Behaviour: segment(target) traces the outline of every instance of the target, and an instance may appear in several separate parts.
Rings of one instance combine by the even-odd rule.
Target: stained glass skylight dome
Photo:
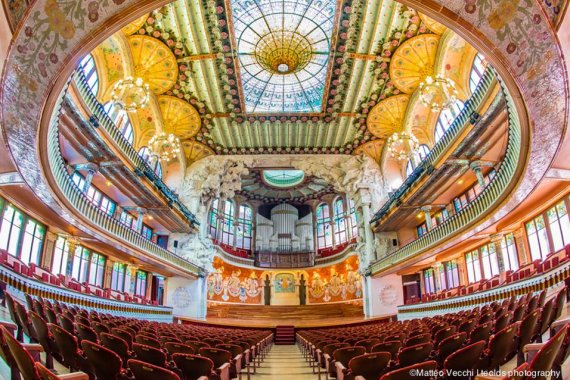
[[[300,170],[296,170],[290,169],[280,170],[277,169],[273,170],[263,170],[263,178],[266,183],[274,187],[283,188],[287,188],[295,186],[299,184],[304,180],[305,176],[304,171]]]
[[[254,1],[232,0],[231,4],[234,29],[240,66],[240,71],[247,113],[276,113],[320,112],[325,84],[336,5],[336,1],[326,0],[317,2],[289,0],[266,0]]]

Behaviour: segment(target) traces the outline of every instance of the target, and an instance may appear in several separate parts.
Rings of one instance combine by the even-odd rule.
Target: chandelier
[[[390,153],[391,157],[395,158],[399,160],[406,161],[412,158],[415,153],[419,150],[419,142],[413,134],[405,132],[401,132],[399,133],[395,133],[388,138],[387,143],[388,152]]]
[[[454,104],[457,100],[457,90],[453,81],[440,75],[436,75],[435,77],[427,76],[423,82],[419,86],[419,96],[421,102],[435,112],[448,108]]]
[[[148,84],[144,83],[143,79],[139,77],[135,78],[131,77],[127,77],[116,82],[112,89],[111,95],[111,99],[125,110],[129,112],[132,112],[146,107],[150,99],[150,90]]]
[[[149,148],[153,154],[159,157],[162,161],[167,162],[176,157],[180,151],[180,142],[178,137],[172,134],[167,134],[161,131],[161,133],[154,135],[150,140],[148,144]]]

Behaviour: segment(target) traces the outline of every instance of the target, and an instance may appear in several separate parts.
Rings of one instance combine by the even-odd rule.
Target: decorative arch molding
[[[58,95],[81,56],[127,23],[169,2],[168,0],[97,0],[90,2],[71,0],[61,4],[54,0],[36,0],[29,8],[14,34],[3,74],[2,83],[0,118],[4,137],[20,173],[27,184],[34,189],[41,200],[68,221],[80,226],[85,232],[92,233],[91,229],[78,222],[61,205],[52,191],[57,191],[47,165],[47,126]],[[567,76],[559,43],[555,33],[538,1],[477,0],[475,4],[461,0],[400,0],[404,3],[449,26],[483,53],[504,79],[515,101],[523,126],[523,140],[530,150],[526,161],[518,164],[522,167],[530,160],[533,164],[520,180],[518,188],[489,220],[479,225],[478,230],[501,218],[518,205],[535,187],[544,175],[558,150],[566,129],[568,113],[568,99]],[[38,155],[30,154],[29,146],[38,147]]]

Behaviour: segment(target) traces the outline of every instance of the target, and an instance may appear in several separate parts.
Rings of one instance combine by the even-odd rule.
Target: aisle
[[[303,358],[301,353],[296,345],[273,345],[269,353],[266,358],[262,363],[262,367],[257,369],[257,374],[251,377],[252,380],[259,380],[282,379],[287,378],[297,380],[312,380],[317,379],[317,375],[312,373],[312,371],[308,364]]]

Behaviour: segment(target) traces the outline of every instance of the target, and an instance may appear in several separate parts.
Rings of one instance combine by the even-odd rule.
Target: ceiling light
[[[163,162],[168,162],[172,159],[176,158],[180,151],[180,141],[178,137],[172,134],[167,134],[161,131],[161,133],[154,135],[150,140],[148,144],[149,148],[153,154],[159,157]]]
[[[144,83],[142,78],[127,77],[116,82],[111,91],[111,99],[118,105],[122,106],[123,109],[129,112],[133,112],[139,109],[145,108],[148,104],[150,97],[150,89],[148,84]]]
[[[395,133],[388,138],[387,143],[387,147],[388,151],[392,157],[402,161],[406,161],[412,158],[414,154],[416,154],[419,149],[419,142],[417,138],[411,133],[403,132]]]
[[[458,92],[453,81],[440,75],[436,75],[435,77],[427,76],[423,82],[419,86],[419,96],[421,102],[435,112],[448,108],[456,102]]]

